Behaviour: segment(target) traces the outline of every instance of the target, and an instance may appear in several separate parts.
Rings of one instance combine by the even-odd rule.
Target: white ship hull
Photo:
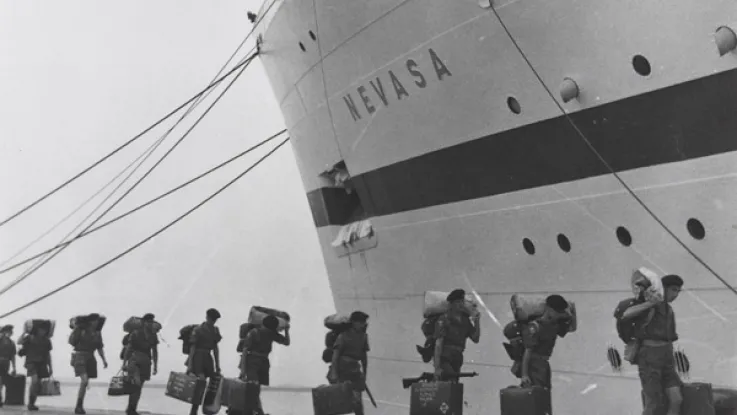
[[[612,313],[616,303],[629,295],[628,279],[633,269],[641,266],[684,276],[687,290],[675,304],[680,345],[691,360],[690,378],[720,385],[737,385],[734,324],[737,296],[691,255],[625,190],[575,131],[527,64],[528,60],[582,133],[660,220],[727,283],[737,286],[737,120],[737,53],[719,56],[712,35],[719,26],[737,27],[737,11],[731,2],[718,0],[693,3],[511,0],[494,5],[525,57],[517,49],[492,11],[470,0],[456,2],[397,0],[373,2],[287,0],[270,8],[263,25],[262,59],[289,129],[315,219],[337,310],[346,312],[359,308],[371,315],[370,385],[380,407],[369,413],[406,414],[410,396],[399,380],[431,368],[421,362],[414,346],[424,341],[420,331],[422,295],[427,290],[475,289],[502,325],[510,320],[509,297],[516,292],[559,293],[576,302],[580,318],[579,331],[559,341],[553,357],[553,407],[556,414],[633,414],[641,412],[637,368],[625,362],[622,372],[613,371],[607,359],[607,345],[623,348],[616,335]],[[482,375],[465,382],[466,414],[499,413],[498,390],[519,381],[510,374],[501,331],[491,317],[483,319],[481,344],[468,346],[465,367]],[[374,236],[356,244],[351,254],[332,245],[349,215],[341,210],[351,198],[320,174],[344,160],[362,207],[373,225]],[[580,90],[577,98],[565,104],[557,93],[564,78],[574,79]],[[638,75],[632,61],[637,54],[649,60],[650,74]],[[525,237],[534,244],[534,255],[522,247]]]

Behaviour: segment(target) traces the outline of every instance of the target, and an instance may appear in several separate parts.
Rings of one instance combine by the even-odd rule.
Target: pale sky
[[[261,2],[224,0],[212,2],[178,0],[107,2],[93,1],[2,1],[0,16],[0,216],[2,220],[134,136],[205,87],[252,27],[245,11],[257,11]],[[324,331],[321,320],[334,309],[316,233],[290,144],[285,146],[235,185],[154,240],[82,282],[0,323],[16,325],[16,337],[27,318],[55,318],[58,322],[54,343],[55,372],[64,379],[74,376],[69,363],[68,319],[76,314],[98,312],[110,318],[103,332],[111,367],[99,375],[104,382],[117,371],[123,321],[129,316],[152,312],[165,324],[163,335],[172,348],[162,346],[159,381],[165,381],[169,370],[181,370],[184,359],[177,336],[182,325],[203,321],[206,308],[215,307],[222,312],[222,365],[226,376],[235,375],[237,331],[253,304],[283,309],[293,314],[293,342],[290,348],[275,347],[272,357],[272,384],[315,385],[324,381],[326,366],[320,361]],[[258,59],[181,145],[103,221],[118,215],[181,183],[284,128],[284,123]],[[219,188],[278,143],[274,142],[158,203],[74,244],[21,284],[0,297],[0,314],[83,274],[151,234]],[[149,146],[177,119],[173,119],[40,205],[0,229],[0,263],[55,224],[103,186]],[[225,83],[189,116],[115,196],[121,195],[186,131],[223,88]],[[54,245],[100,203],[113,186],[48,236],[16,259],[21,259]],[[0,276],[0,288],[18,276],[28,265]],[[254,46],[249,40],[239,58]]]

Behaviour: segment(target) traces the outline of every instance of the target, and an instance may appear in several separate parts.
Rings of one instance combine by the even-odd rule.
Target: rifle
[[[430,372],[424,372],[421,376],[414,378],[403,378],[402,380],[403,388],[405,389],[409,388],[412,384],[420,382],[428,382],[434,380],[434,374]],[[460,378],[473,377],[478,376],[478,373],[474,372],[464,372],[450,375],[442,375],[443,380],[456,380]]]
[[[377,407],[377,405],[375,400],[374,399],[373,395],[368,387],[368,385],[365,385],[365,389],[370,400],[372,404],[376,409]]]

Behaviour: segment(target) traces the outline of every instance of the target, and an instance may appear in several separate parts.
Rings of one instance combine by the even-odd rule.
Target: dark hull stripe
[[[608,174],[608,170],[589,149],[565,118],[561,116],[459,144],[361,174],[353,179],[359,196],[368,216],[379,216],[572,181]],[[693,159],[737,150],[737,69],[725,72],[581,111],[570,116],[607,162],[618,172],[639,168]],[[345,225],[345,215],[338,214],[348,202],[336,189],[317,189],[308,194],[316,226]]]

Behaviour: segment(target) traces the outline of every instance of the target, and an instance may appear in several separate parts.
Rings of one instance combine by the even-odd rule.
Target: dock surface
[[[309,388],[275,388],[262,390],[262,399],[267,413],[283,415],[300,415],[312,412],[312,398]],[[39,414],[64,415],[73,414],[78,387],[74,382],[61,382],[61,396],[53,397],[39,397],[36,404],[41,409],[37,412],[28,412],[25,406],[10,406],[6,405],[0,409],[0,413],[16,415],[24,414]],[[153,384],[144,386],[138,412],[143,415],[180,415],[189,413],[190,406],[186,403],[164,396],[165,388],[164,384]],[[128,400],[127,396],[111,397],[107,395],[107,386],[96,382],[87,392],[85,402],[85,409],[88,415],[124,415]],[[219,413],[224,414],[226,408],[223,407]]]

